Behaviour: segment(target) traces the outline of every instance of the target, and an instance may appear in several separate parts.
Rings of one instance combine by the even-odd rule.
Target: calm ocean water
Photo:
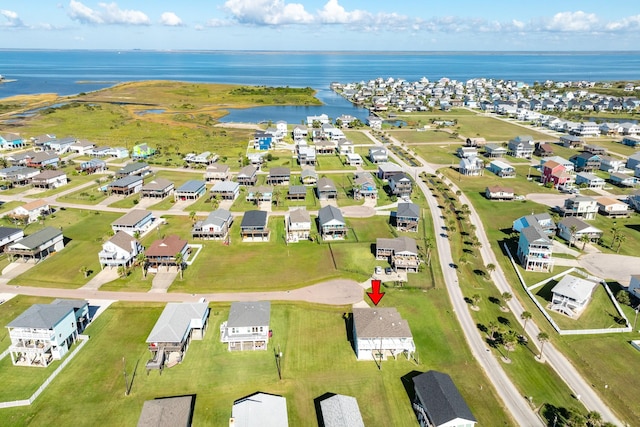
[[[75,51],[1,50],[0,55],[0,74],[17,82],[0,84],[0,98],[16,95],[48,92],[67,95],[96,90],[124,81],[159,79],[199,82],[231,83],[301,87],[309,86],[319,90],[318,96],[326,105],[322,109],[333,118],[342,113],[366,117],[366,111],[356,109],[327,89],[331,81],[352,82],[380,77],[394,77],[414,81],[424,77],[435,80],[445,77],[462,80],[478,77],[506,79],[528,82],[551,80],[593,80],[597,81],[640,80],[640,52],[488,53],[436,53],[304,52],[218,52],[94,51]],[[283,120],[299,123],[301,115],[316,114],[319,107],[299,108],[295,111],[289,107],[263,107],[258,114],[248,118],[231,114],[226,119],[236,121]],[[287,111],[298,115],[296,120],[272,115]],[[336,108],[337,115],[332,113],[328,108]]]

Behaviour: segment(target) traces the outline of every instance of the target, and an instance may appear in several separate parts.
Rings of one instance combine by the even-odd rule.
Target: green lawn
[[[444,130],[432,129],[424,131],[419,131],[407,129],[403,130],[392,130],[385,132],[402,143],[412,144],[415,143],[432,143],[441,142],[444,144],[453,144],[457,145],[465,143],[461,139]]]
[[[341,170],[355,170],[356,168],[352,166],[346,165],[343,163],[343,159],[337,155],[318,155],[316,169],[319,173],[320,171]]]
[[[371,145],[375,143],[366,135],[362,131],[356,130],[343,130],[344,133],[347,139],[357,145]]]
[[[62,202],[81,204],[90,205],[95,205],[106,199],[108,197],[107,192],[100,191],[100,187],[107,184],[101,184],[79,190],[75,192],[70,193],[60,197],[56,200]]]
[[[457,167],[461,159],[455,154],[457,148],[461,146],[460,142],[455,144],[429,145],[409,145],[409,148],[417,153],[424,160],[429,163],[443,165],[452,165]]]

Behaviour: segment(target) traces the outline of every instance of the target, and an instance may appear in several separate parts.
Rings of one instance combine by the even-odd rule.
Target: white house
[[[595,227],[576,217],[568,217],[561,220],[558,224],[558,228],[557,232],[559,237],[570,243],[577,244],[585,235],[588,236],[590,241],[595,241],[601,238],[603,234],[603,231]]]
[[[266,393],[258,392],[248,396],[244,397],[235,401],[232,408],[231,417],[229,421],[229,426],[241,427],[258,425],[261,427],[289,427],[286,400],[284,397]]]
[[[492,160],[489,164],[488,168],[492,172],[498,176],[502,178],[515,178],[516,174],[515,168],[509,164],[499,160]]]
[[[628,287],[628,291],[632,294],[636,296],[638,298],[640,298],[640,274],[636,275],[631,275],[630,282]]]
[[[567,274],[552,288],[552,297],[551,310],[563,313],[571,317],[581,313],[587,305],[591,298],[594,291],[598,285],[597,283],[583,279]]]
[[[415,351],[415,346],[412,334],[407,321],[403,319],[394,307],[374,307],[372,308],[353,308],[353,339],[357,360],[386,360],[389,356],[394,358],[403,354],[409,359]]]
[[[269,301],[262,301],[258,302],[232,302],[228,319],[220,325],[221,342],[227,343],[229,351],[257,350],[266,350],[270,335],[270,310],[271,306]]]
[[[37,262],[45,258],[51,253],[59,251],[64,248],[64,237],[62,231],[53,227],[46,227],[32,234],[14,242],[8,245],[4,251],[12,257],[16,256],[26,260],[32,260]]]
[[[111,224],[113,232],[123,231],[133,236],[137,233],[142,234],[153,224],[154,218],[151,211],[141,210],[138,209],[130,211]]]
[[[118,231],[117,233],[102,245],[102,249],[99,253],[99,261],[102,269],[106,266],[113,267],[128,267],[134,262],[138,254],[142,252],[144,248],[142,246],[139,241],[130,235],[123,231]]]
[[[593,174],[585,172],[578,172],[575,179],[575,184],[581,187],[586,186],[586,188],[595,189],[602,189],[605,184],[605,180]]]
[[[220,240],[227,239],[230,228],[233,222],[233,215],[227,210],[220,208],[210,213],[206,219],[202,221],[196,221],[192,229],[192,238],[198,238]]]
[[[285,224],[287,236],[287,242],[292,243],[298,242],[300,240],[309,240],[311,231],[311,221],[309,212],[302,208],[289,211],[285,216]]]
[[[24,237],[24,232],[22,229],[18,228],[4,227],[0,227],[0,252],[9,244],[19,240]]]
[[[51,212],[50,205],[44,199],[40,199],[32,202],[27,203],[24,205],[16,208],[7,216],[24,221],[27,225],[38,221],[42,217],[43,217]]]
[[[601,197],[596,200],[597,201],[598,211],[601,215],[605,215],[611,217],[628,217],[630,214],[630,209],[629,205],[617,199],[609,197]]]

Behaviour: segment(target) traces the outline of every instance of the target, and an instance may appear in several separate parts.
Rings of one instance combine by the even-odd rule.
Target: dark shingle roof
[[[0,227],[0,240],[3,240],[9,237],[19,233],[23,232],[23,230],[18,228],[4,227]]]
[[[249,228],[262,227],[266,226],[267,222],[267,211],[253,210],[251,211],[247,211],[243,217],[241,224],[241,228]]]
[[[458,418],[475,422],[476,420],[457,388],[451,379],[449,375],[432,370],[421,374],[413,378],[416,395],[425,407],[433,423],[438,426]]]
[[[418,218],[420,215],[420,210],[419,206],[413,203],[410,202],[406,203],[398,203],[397,216],[400,217],[411,217]]]

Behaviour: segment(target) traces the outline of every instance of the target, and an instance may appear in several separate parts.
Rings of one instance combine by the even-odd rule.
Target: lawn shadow
[[[321,408],[321,402],[336,395],[335,393],[328,392],[314,399],[314,403],[318,425],[319,427],[323,427],[325,426]]]
[[[497,319],[500,324],[510,327],[511,324],[510,320],[504,317],[500,316],[499,315]]]
[[[485,324],[477,323],[477,328],[482,332],[486,334],[487,332],[488,334],[488,328],[484,325]]]
[[[401,377],[401,380],[408,398],[411,406],[415,400],[416,396],[415,395],[415,391],[413,379],[417,376],[422,374],[422,372],[416,371],[414,370]]]
[[[349,341],[352,348],[354,352],[355,355],[356,353],[356,348],[353,335],[353,315],[349,313],[344,313],[343,315],[343,319],[345,323],[345,325],[347,340]]]
[[[498,305],[499,305],[501,301],[497,298],[492,296],[487,298],[489,299],[488,300],[492,303]]]

